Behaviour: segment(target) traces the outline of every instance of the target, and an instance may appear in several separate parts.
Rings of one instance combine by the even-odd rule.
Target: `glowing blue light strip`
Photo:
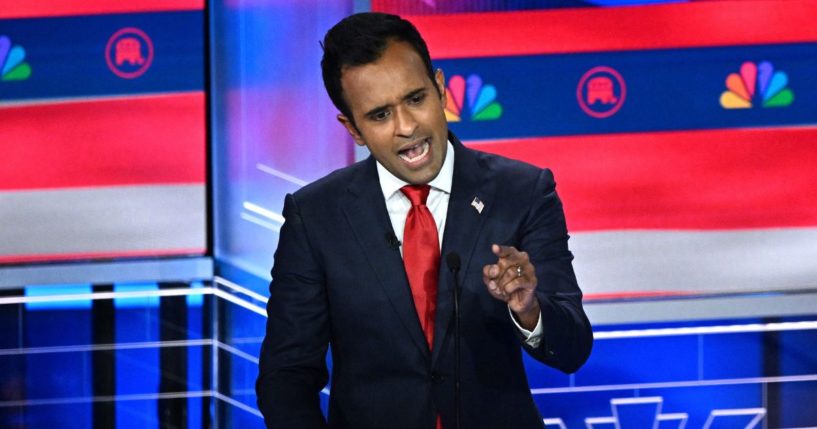
[[[47,296],[34,296],[0,297],[0,305],[9,304],[21,304],[37,302],[48,302],[127,298],[199,295],[211,294],[262,316],[266,317],[266,310],[262,307],[218,288],[210,287],[133,291],[123,291],[68,294],[62,294]],[[595,340],[693,335],[702,335],[806,330],[817,330],[817,321],[804,321],[802,322],[791,322],[756,324],[740,324],[713,326],[610,331],[594,332]],[[267,302],[267,298],[239,285],[217,276],[217,283],[250,297],[257,301]]]
[[[0,305],[7,305],[33,303],[93,300],[139,298],[175,296],[204,295],[214,295],[260,315],[266,316],[266,312],[264,308],[237,297],[231,294],[213,287],[204,287],[200,288],[186,288],[151,290],[102,292],[68,294],[62,294],[46,296],[30,296],[0,297]]]

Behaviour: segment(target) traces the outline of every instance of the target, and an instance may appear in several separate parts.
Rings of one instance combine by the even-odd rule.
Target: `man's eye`
[[[425,94],[418,94],[413,96],[409,99],[409,102],[412,104],[418,104],[422,102],[425,97]]]
[[[386,119],[391,115],[388,111],[380,111],[376,113],[375,113],[371,116],[373,120],[378,121],[382,121]]]

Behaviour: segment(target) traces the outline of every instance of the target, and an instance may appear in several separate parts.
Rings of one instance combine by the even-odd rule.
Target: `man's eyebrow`
[[[410,92],[402,98],[404,99],[402,100],[407,100],[412,98],[426,91],[426,88],[419,88]]]
[[[365,113],[364,116],[369,117],[374,115],[382,111],[387,109],[391,104],[385,104],[373,108]],[[428,90],[426,88],[422,87],[411,91],[401,98],[404,100],[408,100]]]

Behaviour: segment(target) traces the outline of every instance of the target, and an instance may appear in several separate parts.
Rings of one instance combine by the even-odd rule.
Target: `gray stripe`
[[[586,294],[625,292],[638,292],[662,290],[703,293],[817,289],[817,228],[787,228],[781,229],[694,232],[686,231],[621,231],[571,234],[570,246],[575,256],[574,264],[581,287]]]
[[[21,255],[160,251],[182,249],[204,249],[206,245],[205,185],[158,185],[154,186],[125,186],[102,188],[83,188],[10,192],[0,192],[0,256]]]

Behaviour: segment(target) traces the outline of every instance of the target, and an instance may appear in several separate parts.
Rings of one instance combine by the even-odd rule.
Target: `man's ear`
[[[338,114],[337,119],[346,129],[354,140],[357,145],[361,146],[365,146],[365,142],[356,126],[352,122],[349,118],[342,114]]]
[[[435,73],[435,82],[437,86],[439,93],[441,97],[441,101],[444,108],[447,102],[446,97],[445,79],[443,71],[441,69],[437,69]]]

